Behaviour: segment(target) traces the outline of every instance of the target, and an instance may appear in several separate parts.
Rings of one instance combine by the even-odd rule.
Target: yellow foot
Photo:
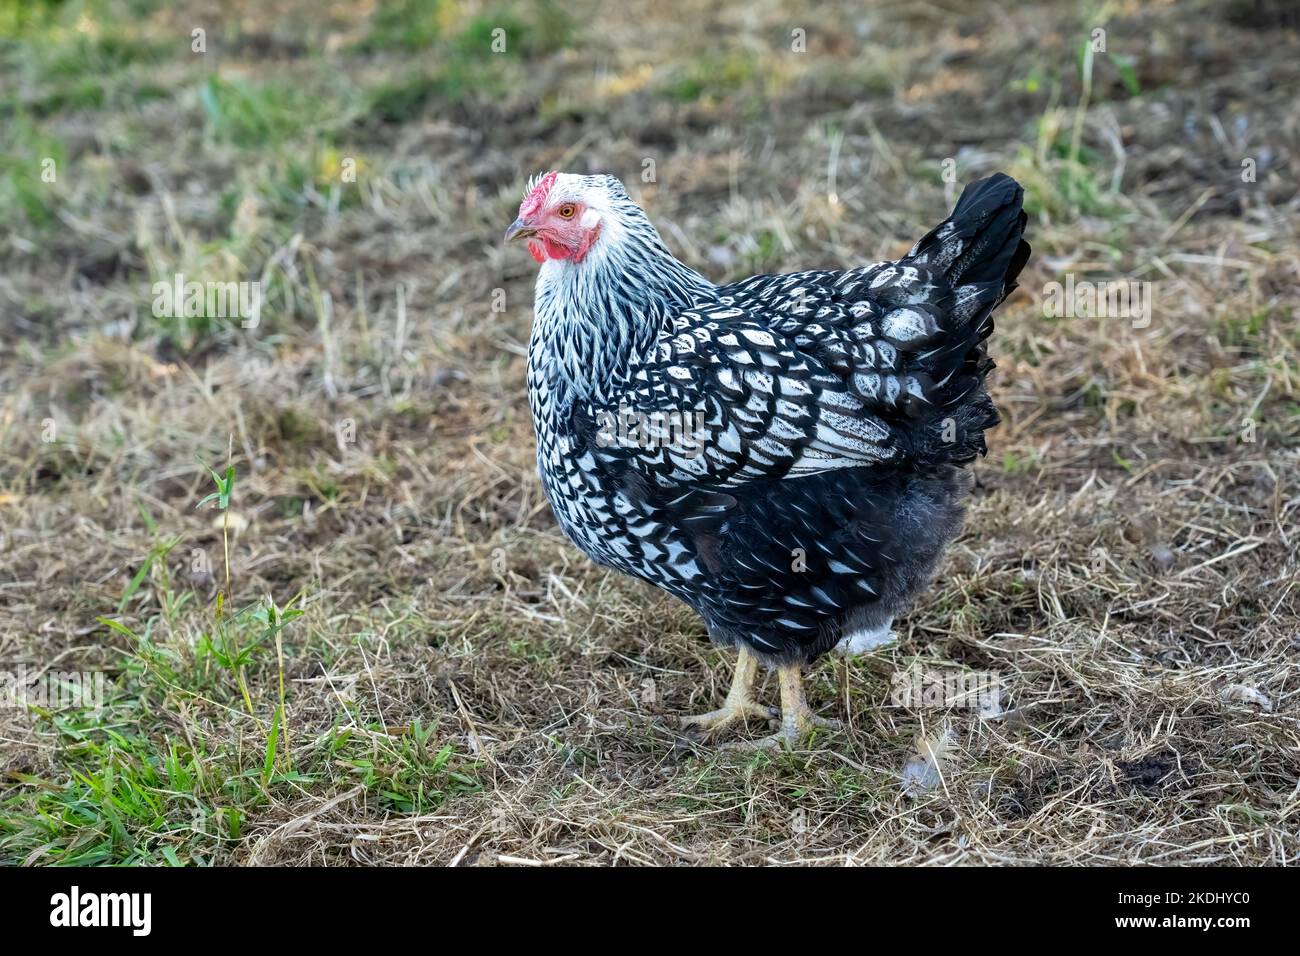
[[[707,734],[712,734],[722,730],[734,723],[751,718],[769,720],[776,718],[779,714],[775,708],[762,705],[747,698],[735,701],[729,700],[720,708],[706,713],[680,717],[682,728],[696,728]]]
[[[781,691],[782,715],[780,730],[768,737],[752,741],[742,741],[724,745],[724,749],[746,751],[787,748],[794,749],[804,742],[817,729],[840,730],[843,724],[838,720],[822,718],[812,713],[808,707],[803,693],[799,665],[789,665],[778,668],[778,679]]]
[[[771,735],[757,740],[735,741],[721,745],[721,749],[732,751],[748,751],[782,749],[796,749],[806,742],[815,729],[838,730],[842,729],[842,723],[838,720],[822,718],[809,713],[800,726],[784,719],[780,729]]]
[[[734,723],[751,718],[769,720],[779,715],[776,710],[760,704],[753,700],[751,692],[758,665],[757,658],[743,644],[740,649],[732,684],[722,708],[702,714],[682,717],[681,724],[684,728],[698,728],[708,735],[724,729]]]

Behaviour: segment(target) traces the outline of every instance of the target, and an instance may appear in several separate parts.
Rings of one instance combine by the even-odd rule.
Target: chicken
[[[682,721],[709,734],[746,719],[776,716],[751,696],[759,663],[777,668],[781,702],[779,730],[755,746],[797,745],[817,726],[836,726],[812,714],[802,690],[801,669],[832,649],[861,653],[890,640],[891,622],[930,580],[945,546],[959,530],[971,476],[962,468],[987,450],[983,433],[999,420],[983,383],[993,363],[985,351],[994,309],[1012,290],[1029,253],[1020,185],[1002,173],[968,185],[951,215],[900,259],[850,269],[754,277],[719,286],[675,259],[650,221],[614,176],[548,173],[532,181],[505,240],[524,239],[540,266],[526,372],[541,481],[561,529],[593,561],[649,582],[684,601],[701,616],[713,643],[739,649],[734,681],[720,709]]]

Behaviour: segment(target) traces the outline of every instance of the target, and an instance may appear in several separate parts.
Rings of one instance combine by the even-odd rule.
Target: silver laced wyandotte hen
[[[802,690],[801,669],[833,648],[856,654],[890,641],[892,621],[930,580],[945,546],[958,531],[971,476],[963,468],[986,451],[984,433],[999,421],[983,381],[994,364],[985,351],[995,307],[1010,293],[1029,255],[1020,185],[1001,173],[966,186],[950,218],[929,232],[901,259],[848,269],[758,276],[719,286],[674,258],[654,226],[616,178],[550,172],[532,181],[506,240],[524,239],[539,266],[527,375],[541,481],[561,528],[590,559],[656,585],[696,609],[715,644],[739,649],[734,681],[721,709],[682,721],[710,733],[750,717],[776,717],[751,697],[758,664],[777,669],[781,703],[779,732],[750,746],[796,745],[816,728],[838,726],[811,713]]]

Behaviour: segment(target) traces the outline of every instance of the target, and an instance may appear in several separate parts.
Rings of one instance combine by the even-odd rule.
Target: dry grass
[[[1114,4],[1083,17],[1073,3],[843,6],[814,13],[772,3],[647,5],[633,18],[600,4],[548,15],[414,2],[371,13],[348,4],[183,4],[127,21],[113,4],[90,4],[92,54],[121,34],[150,47],[103,71],[99,103],[57,54],[76,49],[76,8],[0,47],[10,142],[2,142],[0,266],[0,661],[110,672],[114,689],[103,712],[0,710],[0,858],[12,861],[284,863],[1287,863],[1300,854],[1300,583],[1300,355],[1295,32],[1272,4]],[[717,701],[730,671],[691,613],[657,592],[593,567],[559,535],[536,481],[521,358],[531,316],[532,262],[498,246],[528,172],[610,170],[630,182],[682,258],[715,277],[851,264],[898,254],[946,209],[945,157],[963,180],[1002,167],[1028,185],[1035,256],[993,339],[1003,426],[993,434],[966,529],[927,597],[899,624],[900,645],[873,658],[819,666],[809,684],[815,707],[848,717],[849,728],[793,755],[722,755],[671,730],[670,717]],[[153,318],[150,283],[179,270],[198,281],[264,277],[268,301],[260,328],[185,328]],[[1043,287],[1064,277],[1154,281],[1152,322],[1043,316]],[[1003,714],[891,704],[894,673],[915,663],[999,675]],[[223,468],[228,456],[238,475],[230,510],[231,595],[220,618],[214,600],[224,583],[221,512],[194,507],[213,485],[195,456]],[[947,727],[952,742],[934,789],[909,796],[899,783],[904,764]],[[1087,93],[1075,63],[1079,42],[1104,23],[1111,53],[1095,60]],[[277,631],[245,612],[266,599],[304,612]],[[505,22],[514,53],[483,56],[484,31]],[[401,45],[423,23],[437,23],[431,51]],[[58,183],[31,185],[44,155],[58,156]],[[190,29],[207,24],[209,54],[189,54]],[[789,53],[791,28],[807,30],[807,54]],[[358,158],[358,183],[339,180],[345,158]],[[657,183],[637,183],[644,159],[654,159]]]

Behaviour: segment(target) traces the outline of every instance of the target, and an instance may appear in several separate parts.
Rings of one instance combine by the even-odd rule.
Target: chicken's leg
[[[681,717],[682,727],[696,727],[708,734],[721,730],[735,722],[751,717],[766,719],[774,718],[776,714],[774,709],[760,704],[752,698],[752,686],[757,672],[758,660],[746,645],[741,642],[736,668],[731,686],[721,708],[703,714]]]
[[[775,734],[759,740],[739,742],[726,745],[728,749],[771,749],[786,746],[792,749],[810,735],[817,728],[836,730],[842,726],[841,721],[817,717],[808,707],[802,685],[800,664],[778,666],[778,677],[782,708],[781,727]]]

